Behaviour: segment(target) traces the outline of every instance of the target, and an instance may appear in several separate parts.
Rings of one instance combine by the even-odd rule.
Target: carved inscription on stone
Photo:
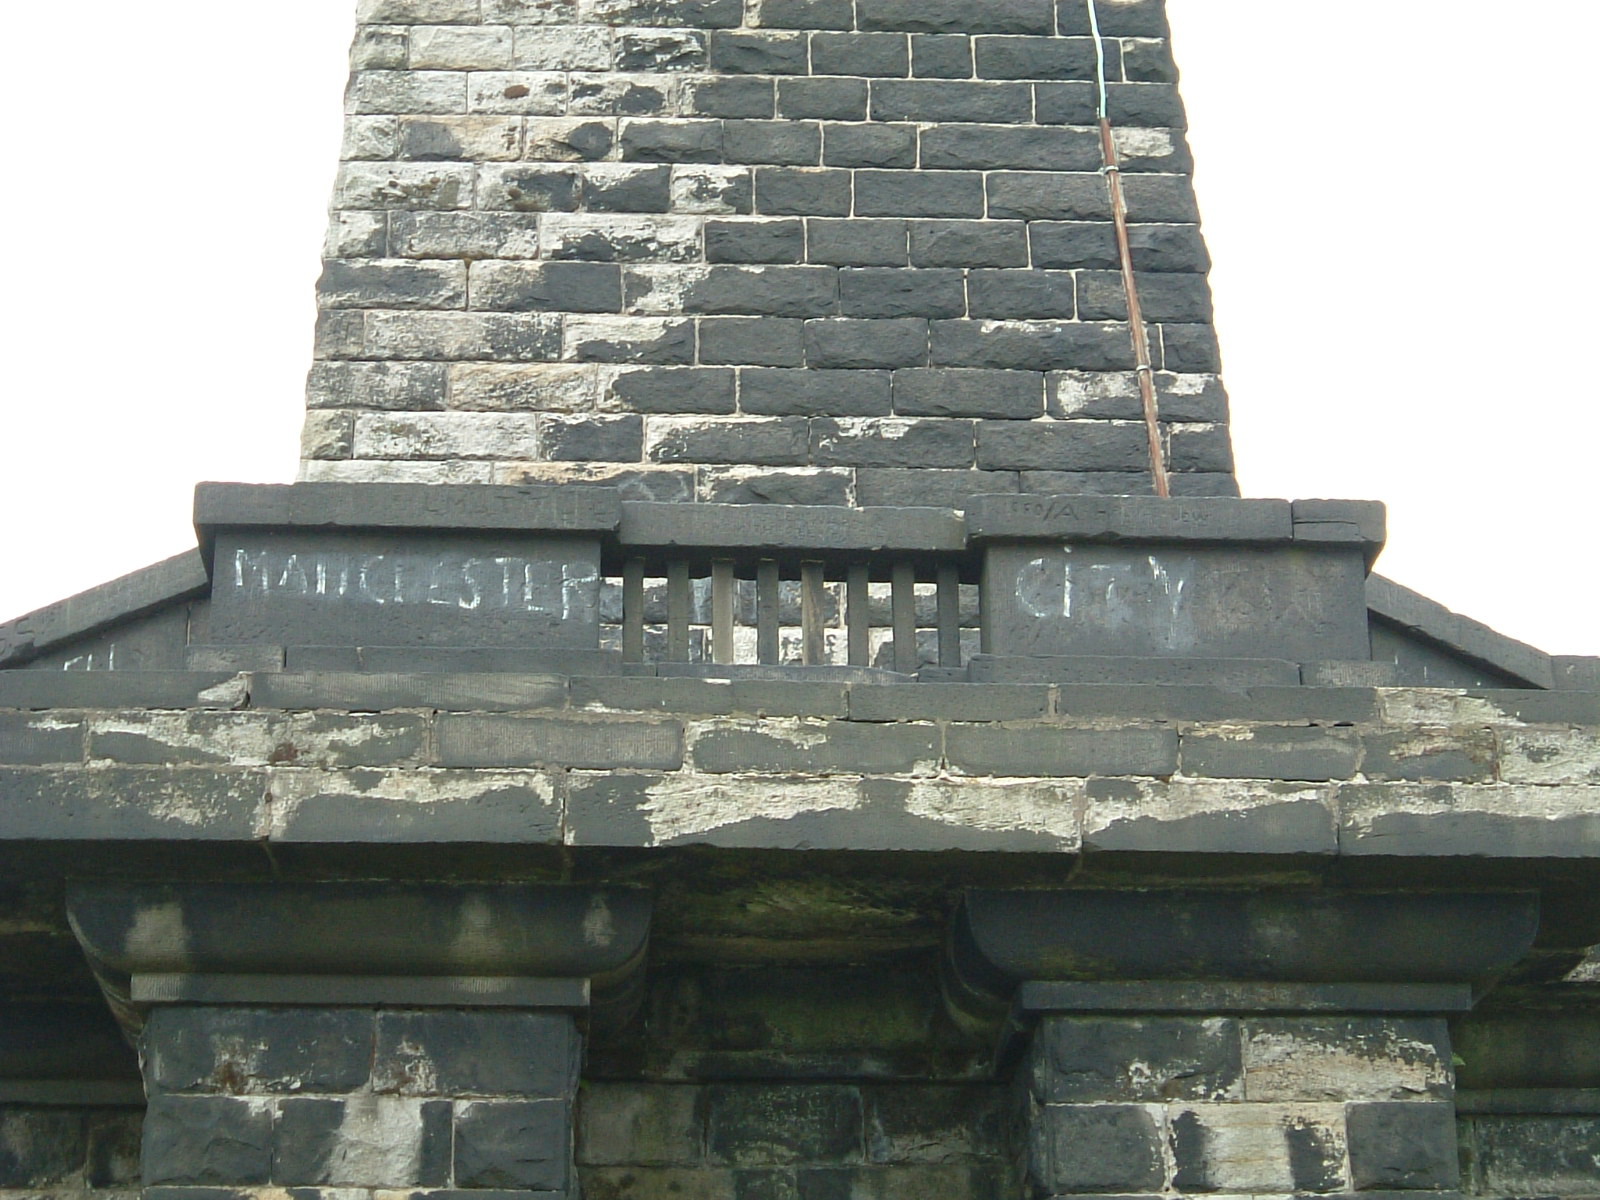
[[[597,539],[580,536],[417,534],[391,535],[332,532],[242,533],[220,535],[215,550],[213,636],[216,641],[283,645],[481,647],[592,647],[598,645],[599,552]]]
[[[1358,552],[1315,552],[1286,548],[1192,548],[1017,543],[992,545],[987,552],[983,604],[988,618],[988,651],[1000,655],[1077,655],[1274,658],[1296,661],[1360,657],[1367,653],[1362,561]]]

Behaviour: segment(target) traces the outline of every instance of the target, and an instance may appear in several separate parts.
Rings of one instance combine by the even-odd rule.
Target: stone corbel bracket
[[[456,1007],[478,1006],[588,1010],[591,1026],[613,1028],[629,1019],[641,996],[652,906],[650,893],[636,888],[552,885],[234,884],[74,885],[67,896],[71,924],[116,1016],[135,1035],[151,1003]]]
[[[1539,896],[1527,893],[1350,893],[1140,892],[971,889],[955,916],[945,961],[945,992],[954,1015],[967,1026],[1004,1026],[998,1062],[1003,1065],[1040,1012],[1459,1012],[1470,1009],[1480,989],[1529,954],[1539,929]]]

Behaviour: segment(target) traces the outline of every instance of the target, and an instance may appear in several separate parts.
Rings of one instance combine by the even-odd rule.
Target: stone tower
[[[1236,495],[1181,103],[1160,0],[1101,2],[1098,55],[1085,0],[363,0],[353,58],[344,153],[335,195],[301,477],[307,480],[613,484],[631,499],[855,505],[956,505],[981,492],[1148,494],[1151,461],[1098,120],[1101,78],[1120,168],[1159,409],[1159,443],[1178,496]]]
[[[1600,661],[1543,655],[1372,575],[1385,524],[1374,502],[1236,498],[1178,103],[1158,0],[715,0],[364,0],[299,484],[199,486],[195,551],[0,626],[0,1200],[1097,1200],[1600,1197]]]

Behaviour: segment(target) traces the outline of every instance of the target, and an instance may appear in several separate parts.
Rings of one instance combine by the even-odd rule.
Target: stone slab
[[[581,1010],[590,1004],[590,987],[587,979],[529,978],[510,976],[446,976],[213,974],[143,973],[131,976],[130,996],[139,1004],[275,1006],[284,1005],[416,1007],[564,1008]]]
[[[1483,624],[1460,615],[1421,595],[1378,575],[1371,575],[1366,584],[1366,601],[1371,613],[1399,627],[1440,645],[1454,654],[1489,667],[1539,688],[1553,688],[1556,684],[1556,674],[1549,654],[1500,634]]]
[[[0,768],[0,841],[253,841],[258,837],[265,803],[262,777],[245,771],[158,767],[154,768],[103,768],[79,771],[46,771],[24,768]]]
[[[1080,543],[1106,542],[1167,543],[1189,542],[1283,544],[1293,540],[1290,502],[1281,500],[1214,498],[1165,499],[1154,497],[1065,495],[1053,496],[999,494],[972,497],[966,509],[967,526],[973,541],[1040,540]]]
[[[451,711],[508,711],[561,708],[567,704],[567,679],[561,675],[501,673],[450,674],[316,673],[265,674],[250,681],[250,700],[253,707],[292,709],[332,709],[375,712],[412,708]]]
[[[217,644],[317,645],[384,647],[596,648],[598,639],[599,541],[580,537],[544,537],[527,534],[414,534],[228,529],[216,534],[210,635]]]
[[[243,701],[246,693],[242,680],[237,688],[230,688],[236,677],[232,673],[192,672],[37,671],[13,670],[0,672],[0,708],[31,709],[79,708],[150,708],[154,709],[231,708]]]
[[[1361,658],[1368,655],[1363,561],[1358,553],[1331,548],[1221,547],[1148,548],[1108,545],[1065,546],[996,541],[987,548],[981,599],[986,620],[984,651],[1000,656],[1077,655],[1160,657],[1272,658],[1297,662]]]
[[[527,532],[598,532],[615,530],[621,518],[620,492],[607,487],[340,483],[300,483],[284,485],[201,483],[195,491],[195,524],[200,530],[314,528],[328,530],[367,530],[384,529]]]
[[[766,506],[628,502],[624,504],[619,540],[627,547],[710,549],[728,548],[743,552],[774,551],[946,552],[963,554],[967,548],[965,524],[954,510],[931,508],[850,508],[827,506]]]
[[[0,666],[22,663],[49,648],[117,622],[125,621],[162,606],[202,593],[206,586],[206,567],[197,551],[189,551],[0,625]]]
[[[1600,786],[1487,786],[1405,783],[1339,785],[1340,855],[1433,858],[1590,858],[1600,855]]]
[[[1033,684],[1050,683],[1079,686],[1105,686],[1108,690],[1125,686],[1143,686],[1150,689],[1173,687],[1217,689],[1231,691],[1247,688],[1289,688],[1299,685],[1300,669],[1295,662],[1263,658],[1169,657],[1103,655],[1021,655],[982,654],[973,656],[967,668],[971,682],[989,684]]]
[[[1198,981],[1078,982],[1026,982],[1018,989],[1016,1007],[1023,1013],[1075,1012],[1163,1012],[1209,1014],[1260,1012],[1310,1013],[1470,1012],[1474,999],[1469,985],[1384,983],[1378,984],[1223,982]]]
[[[192,672],[265,672],[282,671],[284,664],[285,653],[283,646],[267,645],[191,645],[184,647],[184,668]]]

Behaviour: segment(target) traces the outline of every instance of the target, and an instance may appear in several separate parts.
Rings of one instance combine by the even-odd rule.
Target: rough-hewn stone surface
[[[0,709],[0,837],[25,840],[184,839],[297,842],[495,842],[585,846],[711,845],[877,849],[976,849],[1393,857],[1582,858],[1600,848],[1594,724],[1581,695],[1541,709],[1510,694],[1376,689],[1259,689],[1246,698],[1194,689],[865,684],[609,677],[325,676],[270,674],[240,679],[236,711]]]
[[[312,479],[502,482],[573,479],[572,463],[614,462],[689,482],[687,498],[758,503],[785,471],[812,466],[838,472],[844,502],[869,502],[885,484],[881,472],[935,466],[957,473],[951,491],[1056,490],[1150,491],[1127,314],[1095,121],[1096,48],[1076,6],[807,3],[743,0],[531,4],[394,2],[360,8],[343,153],[325,254],[317,361],[310,377],[303,474]],[[1132,244],[1155,360],[1166,450],[1183,495],[1236,493],[1182,113],[1160,5],[1101,4],[1109,107],[1127,180]],[[730,493],[720,466],[760,468]]]

